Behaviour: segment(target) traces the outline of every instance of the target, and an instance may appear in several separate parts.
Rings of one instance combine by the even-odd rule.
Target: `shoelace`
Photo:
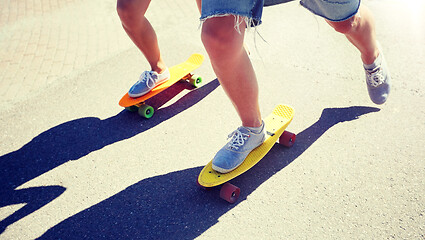
[[[157,76],[153,71],[147,71],[143,72],[138,81],[137,84],[145,82],[147,87],[149,88],[149,89],[154,87],[156,82]]]
[[[385,76],[384,76],[383,72],[380,67],[379,67],[372,70],[366,70],[367,79],[369,84],[370,85],[374,87],[378,87],[379,85],[383,84],[385,80]]]
[[[251,136],[247,134],[241,133],[238,129],[232,132],[232,133],[228,135],[228,139],[231,138],[233,139],[228,143],[230,148],[233,149],[238,150],[239,148],[240,147],[244,145],[245,141],[246,140]]]

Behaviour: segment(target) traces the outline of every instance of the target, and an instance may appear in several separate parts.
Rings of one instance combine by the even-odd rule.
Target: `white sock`
[[[382,61],[382,57],[380,52],[378,56],[373,63],[368,65],[364,64],[363,64],[365,69],[368,70],[372,70],[381,65]]]
[[[252,132],[257,134],[261,133],[261,130],[262,132],[264,125],[264,123],[263,120],[261,126],[257,127],[244,127],[246,128]]]

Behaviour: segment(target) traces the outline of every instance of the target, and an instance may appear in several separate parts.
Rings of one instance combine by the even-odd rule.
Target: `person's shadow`
[[[242,189],[238,203],[230,204],[218,197],[219,188],[215,188],[210,191],[204,191],[196,185],[196,179],[203,166],[187,169],[145,179],[127,188],[115,195],[63,221],[46,232],[40,239],[193,239],[200,235],[216,223],[220,217],[246,199],[252,192],[276,173],[283,169],[296,159],[302,154],[330,128],[339,123],[354,120],[365,114],[380,111],[376,108],[366,107],[350,107],[346,108],[330,108],[324,109],[319,120],[297,135],[296,145],[288,149],[276,143],[272,150],[258,164],[247,172],[231,181]]]
[[[15,191],[17,187],[71,160],[77,160],[92,152],[119,141],[125,140],[154,127],[191,107],[203,99],[219,86],[219,81],[215,79],[201,87],[191,91],[168,107],[160,108],[172,98],[185,89],[193,89],[187,82],[177,83],[165,91],[153,98],[148,103],[158,109],[152,119],[143,119],[136,113],[131,113],[125,110],[115,116],[102,120],[95,117],[76,119],[56,126],[42,133],[18,150],[7,154],[0,157],[0,208],[9,205],[25,203],[23,207],[0,222],[0,234],[4,231],[6,227],[37,210],[62,194],[66,189],[60,186],[34,187]]]

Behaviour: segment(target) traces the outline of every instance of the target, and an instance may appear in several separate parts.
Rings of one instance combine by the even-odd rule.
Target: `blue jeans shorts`
[[[355,15],[358,11],[360,4],[360,0],[300,0],[300,4],[309,10],[313,13],[322,17],[328,20],[336,22],[346,20],[350,18]]]
[[[261,19],[264,1],[265,0],[202,0],[202,8],[201,21],[204,21],[209,18],[221,16],[232,15],[244,17],[247,22],[247,25],[254,26],[261,24]],[[360,5],[360,0],[300,0],[301,5],[308,9],[313,13],[331,21],[343,21],[350,18],[356,14]]]
[[[233,15],[243,17],[246,22],[248,26],[256,26],[261,24],[261,19],[263,8],[263,0],[202,0],[202,8],[201,21],[204,21],[209,18],[213,17],[217,17],[229,15]]]

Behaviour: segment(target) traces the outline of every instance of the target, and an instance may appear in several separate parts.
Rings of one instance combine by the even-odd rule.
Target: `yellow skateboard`
[[[247,157],[241,165],[231,172],[224,174],[218,173],[212,169],[212,161],[209,162],[203,169],[199,175],[197,181],[198,185],[206,189],[208,188],[217,186],[223,184],[220,191],[220,197],[228,202],[233,203],[237,201],[240,193],[240,189],[232,184],[228,183],[228,181],[238,176],[247,171],[260,161],[269,151],[279,139],[279,143],[287,147],[291,147],[296,139],[296,135],[285,130],[292,120],[294,115],[294,110],[292,107],[285,105],[278,105],[270,115],[265,119],[266,135],[266,139],[263,144],[254,149]]]
[[[177,82],[181,80],[187,80],[195,87],[199,87],[202,81],[202,78],[198,76],[191,73],[191,72],[199,67],[202,63],[204,59],[204,55],[195,53],[191,55],[186,61],[177,65],[173,66],[169,68],[170,74],[170,79],[154,88],[148,93],[144,95],[137,98],[132,98],[126,93],[119,102],[119,105],[123,107],[132,112],[138,111],[139,115],[143,117],[148,119],[152,117],[154,113],[154,108],[144,103],[145,101],[154,96],[165,90],[172,85]]]

